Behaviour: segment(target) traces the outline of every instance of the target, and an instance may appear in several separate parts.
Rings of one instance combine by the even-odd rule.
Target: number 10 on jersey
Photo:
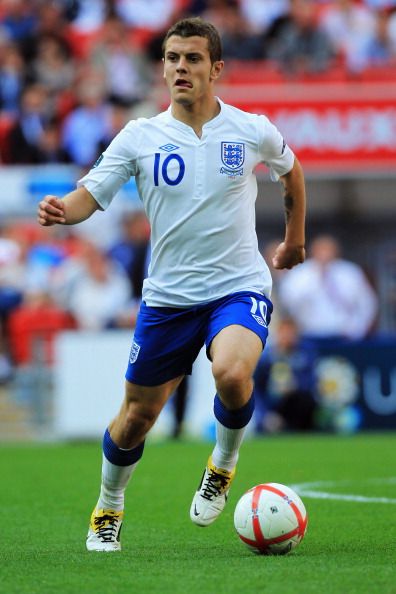
[[[161,164],[161,157],[164,156],[160,153],[155,153],[154,157],[154,185],[159,187],[159,182],[160,174],[166,184],[172,186],[178,185],[183,179],[185,172],[185,163],[180,155],[174,153],[166,155]],[[168,171],[169,167],[173,160],[177,162],[178,166],[171,168],[171,177]]]

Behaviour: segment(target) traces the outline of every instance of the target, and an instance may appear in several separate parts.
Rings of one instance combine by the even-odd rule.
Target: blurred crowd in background
[[[11,384],[23,394],[22,400],[29,401],[42,390],[42,386],[37,388],[37,373],[42,382],[43,369],[49,371],[54,363],[54,343],[59,333],[65,330],[103,331],[110,329],[133,329],[141,299],[142,284],[147,272],[150,256],[149,225],[145,215],[140,209],[123,214],[120,237],[105,249],[86,236],[75,234],[72,227],[56,227],[45,229],[28,222],[2,226],[0,237],[0,383]],[[257,431],[311,430],[317,426],[317,378],[315,374],[316,355],[314,346],[318,340],[360,341],[375,333],[378,313],[378,298],[362,267],[342,257],[340,243],[331,235],[320,235],[310,241],[306,263],[290,271],[272,270],[274,281],[272,297],[275,308],[270,330],[270,339],[257,368],[255,382],[257,427]],[[187,385],[185,381],[173,401],[175,413],[174,437],[180,434],[186,405]],[[269,264],[278,240],[264,245],[263,254]]]
[[[161,43],[168,25],[183,16],[200,15],[217,25],[222,35],[226,65],[237,61],[239,69],[259,61],[258,77],[268,72],[286,78],[325,76],[336,69],[348,78],[358,77],[370,69],[390,69],[396,66],[396,0],[16,0],[0,1],[0,162],[9,165],[30,165],[52,163],[71,163],[87,171],[118,131],[133,117],[154,115],[159,109],[152,89],[161,83]],[[117,238],[106,245],[67,227],[42,229],[33,221],[0,221],[0,384],[11,381],[16,369],[28,369],[39,362],[50,367],[53,361],[53,339],[60,330],[75,328],[90,330],[133,327],[150,256],[148,221],[142,211],[133,209],[123,215]],[[314,353],[300,342],[307,336],[361,339],[375,331],[378,307],[376,294],[359,266],[344,260],[335,237],[318,237],[309,247],[308,262],[294,271],[273,271],[276,314],[273,323],[274,339],[267,358],[258,365],[257,391],[266,395],[260,401],[272,410],[259,430],[306,429],[314,427],[313,372]],[[270,262],[272,244],[263,246],[263,253]],[[281,410],[275,392],[292,399],[283,398]]]
[[[367,69],[392,68],[396,62],[396,0],[74,0],[1,0],[0,5],[0,160],[4,163],[30,163],[71,162],[87,168],[128,119],[137,115],[154,114],[158,109],[151,90],[161,79],[157,76],[162,55],[161,46],[164,33],[171,23],[185,15],[200,15],[214,23],[222,33],[224,56],[230,66],[233,61],[261,61],[255,76],[265,76],[266,70],[286,77],[323,76],[334,68],[341,69],[349,76],[358,76]]]

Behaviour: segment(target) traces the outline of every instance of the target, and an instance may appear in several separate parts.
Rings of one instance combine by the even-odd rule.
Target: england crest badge
[[[130,364],[134,364],[138,357],[140,349],[140,345],[139,345],[135,342],[133,342],[130,353],[130,354],[129,360]]]
[[[221,156],[222,162],[224,166],[220,169],[220,173],[226,174],[232,176],[243,175],[243,166],[245,159],[245,144],[237,142],[221,142]]]

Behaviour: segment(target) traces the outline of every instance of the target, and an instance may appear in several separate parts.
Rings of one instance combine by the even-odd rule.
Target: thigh
[[[239,370],[243,369],[244,375],[247,379],[252,377],[263,349],[263,344],[260,337],[255,333],[249,329],[243,326],[235,324],[223,328],[213,339],[210,348],[210,354],[213,365],[213,370],[218,369],[229,369],[238,366]]]
[[[153,387],[158,387],[174,379],[191,373],[193,363],[204,343],[204,333],[201,320],[188,309],[149,307],[142,303],[138,316],[132,344],[126,376],[127,381],[136,386]]]
[[[161,384],[154,386],[143,386],[127,381],[125,383],[125,395],[124,404],[127,406],[134,404],[134,403],[148,410],[160,412],[169,398],[179,386],[184,376],[180,376]]]

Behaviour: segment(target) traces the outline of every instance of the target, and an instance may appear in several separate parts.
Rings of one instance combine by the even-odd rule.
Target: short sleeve
[[[137,121],[131,121],[118,133],[108,147],[98,159],[89,172],[77,182],[77,187],[84,186],[91,194],[99,205],[102,210],[105,210],[109,205],[118,191],[130,178],[136,174],[136,162],[139,151],[140,137],[139,127]]]
[[[264,116],[258,116],[259,124],[259,153],[260,161],[264,163],[270,170],[270,174],[272,181],[278,181],[280,176],[287,174],[293,167],[295,157],[293,152],[286,143],[281,134],[274,124],[269,119]]]

